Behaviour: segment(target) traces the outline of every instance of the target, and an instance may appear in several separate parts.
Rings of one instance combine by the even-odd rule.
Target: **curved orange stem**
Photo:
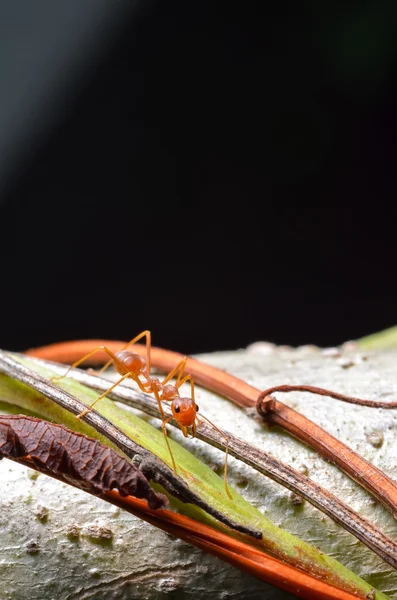
[[[153,510],[148,507],[147,502],[136,499],[130,496],[123,498],[116,491],[106,492],[106,499],[137,516],[163,530],[242,569],[260,579],[308,600],[357,600],[357,595],[333,586],[318,579],[312,575],[278,560],[257,549],[215,529],[184,516],[167,510],[159,509]]]
[[[333,600],[352,600],[358,596],[334,587],[293,566],[284,564],[261,551],[186,517],[162,510],[152,511],[147,506],[143,509],[144,502],[130,498],[122,498],[115,492],[109,492],[106,498],[149,522],[185,540],[266,581],[306,599]],[[346,473],[373,494],[385,505],[397,514],[397,486],[394,481],[355,452],[311,421],[270,396],[268,417],[271,422],[279,425],[335,463]],[[186,369],[200,385],[221,395],[243,407],[254,407],[261,392],[256,388],[233,376],[192,358],[187,358]],[[92,339],[57,343],[28,350],[27,355],[68,364],[76,360],[94,346],[106,345],[109,349],[115,352],[125,345],[125,341]],[[185,357],[181,354],[152,346],[151,352],[152,364],[161,371],[170,372],[175,364]],[[92,364],[103,364],[109,357],[98,352]],[[133,345],[133,351],[144,356],[146,351],[145,346]]]
[[[344,590],[322,581],[316,577],[295,567],[284,563],[260,550],[211,527],[180,514],[164,509],[150,509],[148,503],[131,496],[123,497],[115,490],[103,492],[101,498],[121,508],[155,526],[205,551],[210,553],[264,581],[280,588],[306,600],[357,600],[357,598],[365,598],[364,592]],[[28,456],[18,457],[17,462],[46,474],[53,478],[73,486],[70,480],[66,481],[61,473],[49,472],[42,468]],[[90,494],[96,496],[94,492],[86,490]]]
[[[397,515],[397,486],[396,482],[353,450],[310,420],[281,402],[270,396],[271,400],[268,406],[267,419],[272,423],[282,427],[295,437],[316,450],[327,459],[331,459],[342,470],[360,485],[366,489],[393,513]],[[227,398],[242,407],[254,407],[262,394],[260,390],[229,374],[188,356],[185,368],[198,384]],[[122,341],[90,339],[56,343],[28,350],[25,354],[45,359],[65,363],[71,363],[94,346],[106,345],[110,350],[116,351],[126,343]],[[185,358],[181,354],[156,347],[151,347],[152,365],[164,372],[170,371],[176,363]],[[144,346],[138,344],[133,346],[134,352],[144,356],[146,351]],[[102,364],[108,357],[97,352],[95,364]]]

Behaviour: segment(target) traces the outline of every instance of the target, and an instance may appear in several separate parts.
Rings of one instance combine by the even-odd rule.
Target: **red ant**
[[[105,346],[100,346],[85,355],[70,366],[64,375],[52,379],[61,379],[67,376],[69,372],[99,351],[105,351],[111,358],[98,372],[103,373],[112,363],[117,371],[122,377],[100,396],[85,410],[76,417],[80,419],[88,413],[98,401],[107,396],[112,390],[126,379],[131,378],[136,382],[142,392],[154,394],[161,414],[162,422],[162,429],[174,469],[176,473],[176,466],[167,435],[166,423],[175,418],[181,429],[184,437],[188,437],[188,428],[192,427],[192,437],[196,437],[196,421],[201,422],[197,416],[199,408],[195,401],[194,381],[191,375],[183,376],[187,358],[182,359],[172,371],[161,382],[158,378],[150,376],[151,366],[151,334],[150,330],[145,330],[131,340],[119,351],[114,353]],[[201,415],[209,424],[225,438],[225,459],[224,478],[225,490],[229,498],[233,499],[228,487],[227,480],[228,437],[206,417]],[[146,336],[146,359],[139,355],[128,350],[129,346],[139,341]],[[189,380],[191,389],[191,397],[180,397],[179,388]],[[171,402],[172,416],[167,418],[163,410],[162,401]],[[177,375],[175,385],[168,382]],[[139,379],[143,376],[144,380]]]

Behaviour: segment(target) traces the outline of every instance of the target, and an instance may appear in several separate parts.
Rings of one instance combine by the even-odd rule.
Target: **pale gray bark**
[[[0,595],[2,600],[140,599],[185,598],[211,596],[216,599],[287,599],[292,597],[170,536],[98,499],[42,475],[32,477],[32,471],[4,459],[0,464]],[[315,385],[356,396],[381,400],[397,398],[397,353],[391,353],[325,352],[309,347],[294,350],[256,343],[246,350],[205,355],[202,359],[230,372],[261,389],[282,383]],[[280,526],[334,557],[372,584],[392,597],[397,597],[397,573],[366,547],[306,502],[301,504],[285,489],[232,458],[229,467],[230,482],[244,496]],[[397,540],[397,525],[392,515],[338,469],[279,429],[267,430],[259,420],[253,420],[244,410],[198,387],[197,399],[201,412],[215,423],[271,453],[285,462],[308,473],[311,478],[330,490],[393,538]],[[396,444],[397,412],[350,405],[301,393],[276,396],[320,425],[393,477],[397,461]],[[170,434],[184,443],[205,461],[218,466],[222,474],[224,455],[196,440],[186,440],[171,427]]]

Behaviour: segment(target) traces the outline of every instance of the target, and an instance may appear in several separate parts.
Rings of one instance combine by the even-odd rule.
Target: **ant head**
[[[146,365],[146,360],[138,354],[131,352],[127,350],[123,350],[115,354],[117,361],[115,364],[117,371],[121,374],[132,373],[137,375],[143,372]]]
[[[196,415],[198,408],[193,399],[189,398],[182,398],[178,397],[172,400],[171,407],[172,413],[176,421],[182,426],[188,427],[193,425],[195,421]]]

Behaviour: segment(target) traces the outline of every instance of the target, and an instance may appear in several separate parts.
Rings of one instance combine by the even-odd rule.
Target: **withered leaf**
[[[54,424],[41,419],[22,415],[0,415],[0,458],[6,457],[15,460],[29,457],[34,464],[50,474],[61,476],[65,480],[82,489],[98,495],[116,488],[122,497],[128,495],[147,499],[150,508],[159,508],[165,506],[166,498],[153,490],[144,474],[133,464],[110,448],[95,439],[73,431],[60,424]]]

